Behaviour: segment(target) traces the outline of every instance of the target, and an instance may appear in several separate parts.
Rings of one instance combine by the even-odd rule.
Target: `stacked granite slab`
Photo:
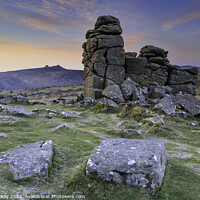
[[[162,86],[166,85],[168,79],[169,71],[169,67],[171,66],[167,57],[168,51],[166,51],[163,49],[149,45],[145,45],[140,51],[139,59],[140,58],[146,59],[147,63],[144,70],[144,75],[146,75],[147,76],[149,81],[156,82],[160,85]]]
[[[181,91],[184,93],[193,94],[191,95],[196,95],[196,89],[198,78],[198,68],[194,67],[195,68],[183,69],[179,69],[181,68],[177,66],[173,66],[172,72],[171,70],[170,72],[168,81],[168,85],[172,88],[175,93],[177,93]]]
[[[97,20],[95,25],[94,30],[87,31],[86,36],[87,41],[82,44],[84,50],[82,63],[84,64],[84,73],[83,77],[85,81],[84,86],[84,97],[91,97],[95,99],[102,97],[102,93],[106,86],[113,84],[122,84],[125,78],[125,71],[124,67],[125,63],[125,52],[123,48],[124,44],[123,39],[121,35],[122,31],[120,24],[120,21],[116,18],[112,16],[100,16]]]
[[[168,51],[161,48],[150,45],[145,46],[140,50],[140,54],[137,58],[137,53],[133,52],[129,52],[125,53],[124,48],[124,42],[122,36],[121,37],[122,30],[119,19],[112,16],[100,16],[96,21],[94,29],[87,31],[86,36],[87,41],[83,43],[83,58],[82,62],[84,65],[84,98],[90,97],[96,99],[103,97],[108,98],[118,103],[128,100],[134,101],[139,99],[141,86],[146,86],[150,93],[155,89],[155,91],[160,90],[170,90],[173,94],[181,92],[196,95],[196,86],[198,78],[198,68],[183,69],[170,63],[167,57]],[[152,98],[151,94],[149,98]]]
[[[135,59],[141,59],[141,58],[146,60],[147,62],[146,66],[142,65],[142,68],[144,68],[142,78],[147,80],[150,82],[156,82],[161,86],[170,86],[173,90],[174,93],[177,93],[181,91],[187,93],[194,95],[196,94],[196,86],[198,78],[198,68],[182,69],[178,66],[170,64],[170,63],[167,57],[168,52],[161,48],[152,46],[150,45],[146,45],[140,50],[140,54],[138,58]],[[137,71],[137,65],[134,65],[134,69],[133,70]],[[128,71],[130,67],[126,65],[126,71]],[[133,77],[133,73],[132,76],[130,77]]]

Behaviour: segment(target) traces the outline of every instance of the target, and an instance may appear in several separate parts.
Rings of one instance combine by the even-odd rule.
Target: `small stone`
[[[0,137],[6,137],[4,138],[8,137],[8,135],[4,133],[0,133]]]
[[[189,125],[194,126],[199,126],[199,122],[195,121],[191,121],[190,123],[189,121]]]
[[[156,117],[143,118],[142,121],[144,123],[146,123],[150,125],[158,126],[162,126],[164,123],[163,116],[164,118],[163,114],[162,116],[157,115]]]
[[[80,114],[82,113],[68,112],[61,112],[61,114],[67,118],[80,118],[81,117]]]
[[[98,103],[98,104],[102,104],[100,105],[104,104],[108,105],[110,107],[118,108],[119,107],[115,102],[111,100],[106,98],[103,98],[99,100]]]
[[[85,98],[82,102],[81,100],[80,104],[83,106],[93,106],[98,102],[96,100],[90,97]]]

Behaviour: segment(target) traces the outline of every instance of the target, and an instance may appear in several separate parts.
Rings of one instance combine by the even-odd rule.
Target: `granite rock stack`
[[[114,84],[118,84],[118,85],[122,84],[125,78],[125,67],[124,69],[125,61],[125,52],[123,48],[124,43],[122,36],[121,37],[122,29],[120,25],[120,21],[116,18],[112,16],[102,16],[98,18],[94,28],[94,30],[87,30],[86,37],[87,41],[82,44],[84,50],[82,63],[84,64],[84,77],[83,77],[85,81],[84,86],[84,97],[91,97],[95,99],[103,96],[102,93],[105,88],[110,85]]]
[[[119,19],[109,15],[107,16],[100,16],[97,21],[93,30],[87,30],[86,37],[87,41],[83,43],[83,58],[82,62],[84,65],[84,98],[90,97],[96,99],[103,97],[105,97],[119,103],[129,100],[134,101],[139,100],[144,102],[142,95],[142,87],[146,87],[150,99],[151,97],[152,91],[161,91],[168,94],[176,94],[180,92],[186,93],[192,95],[196,95],[196,86],[198,78],[198,68],[181,69],[183,68],[171,64],[167,57],[168,53],[169,52],[161,48],[150,45],[147,45],[142,48],[138,57],[136,52],[124,52],[124,42],[122,36],[121,37],[122,30]]]
[[[143,80],[147,79],[149,83],[153,82],[157,82],[159,86],[170,86],[173,90],[174,93],[177,93],[181,91],[187,93],[194,95],[196,95],[196,86],[198,78],[198,68],[182,69],[178,66],[170,64],[170,63],[167,57],[168,53],[168,52],[161,48],[152,46],[150,45],[146,45],[140,50],[140,54],[138,58],[136,59],[145,59],[147,64],[144,68],[144,74],[140,77],[140,81],[142,76],[142,80]],[[132,65],[134,65],[133,62]],[[133,79],[133,74],[132,77]]]

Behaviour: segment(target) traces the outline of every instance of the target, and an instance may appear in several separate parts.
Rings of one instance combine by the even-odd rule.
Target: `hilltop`
[[[59,86],[64,86],[83,82],[83,71],[81,70],[72,70],[63,68],[58,65],[49,67],[47,64],[45,67],[41,68],[35,68],[22,70],[3,72],[0,73],[0,88],[6,90],[29,89],[46,87]]]
[[[179,66],[184,69],[185,69],[197,67],[198,69],[198,75],[200,75],[200,67],[196,66],[186,65],[182,66]]]

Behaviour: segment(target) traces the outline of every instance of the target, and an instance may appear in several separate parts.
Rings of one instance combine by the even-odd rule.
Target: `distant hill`
[[[190,68],[197,67],[198,69],[199,74],[198,72],[199,76],[200,74],[200,67],[187,65],[182,66],[180,67],[185,69],[188,68]]]
[[[83,71],[81,70],[71,70],[65,69],[60,66],[59,65],[50,67],[48,65],[43,68],[37,68],[21,70],[5,72],[0,72],[0,89],[12,90],[21,89],[26,89],[47,87],[56,86],[64,86],[83,82]]]

